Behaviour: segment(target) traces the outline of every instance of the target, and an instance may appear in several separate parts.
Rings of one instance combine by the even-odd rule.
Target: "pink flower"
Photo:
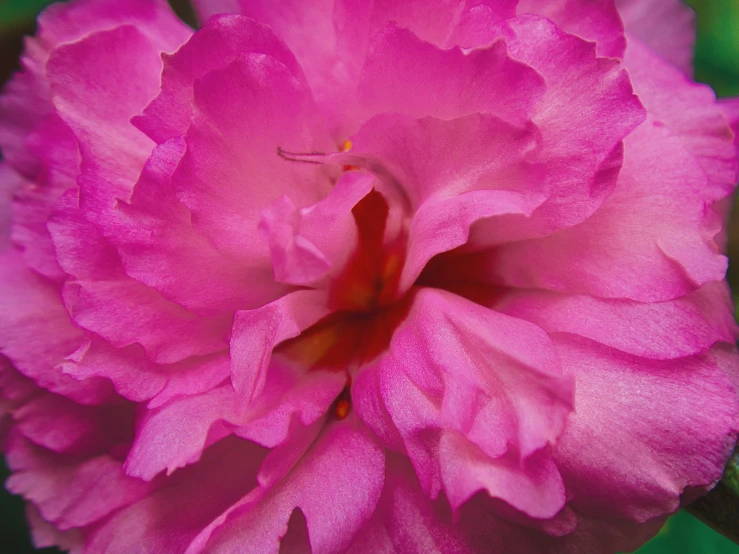
[[[91,553],[172,552],[416,552],[613,552],[634,549],[657,531],[667,515],[716,483],[738,437],[736,330],[724,274],[722,219],[737,178],[737,151],[730,125],[739,123],[739,103],[718,104],[711,90],[690,80],[694,20],[678,0],[403,0],[203,0],[196,3],[205,25],[193,33],[160,0],[78,0],[53,6],[40,16],[38,37],[28,41],[22,68],[0,98],[2,225],[0,276],[0,383],[10,490],[25,497],[35,543]]]

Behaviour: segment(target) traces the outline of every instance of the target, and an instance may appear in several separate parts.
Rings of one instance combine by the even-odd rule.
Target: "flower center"
[[[358,229],[358,242],[356,250],[329,289],[329,303],[332,313],[296,337],[279,345],[274,353],[299,363],[303,367],[345,371],[347,375],[347,387],[334,404],[334,415],[340,419],[347,416],[351,408],[349,386],[356,369],[369,362],[387,349],[395,329],[404,319],[410,307],[410,293],[398,298],[398,285],[405,257],[405,238],[403,234],[387,239],[386,228],[389,212],[388,203],[382,195],[374,189],[351,210]]]

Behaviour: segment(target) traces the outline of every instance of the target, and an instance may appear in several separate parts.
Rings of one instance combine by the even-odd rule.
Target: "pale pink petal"
[[[147,411],[137,423],[137,433],[126,460],[124,470],[127,475],[149,481],[166,468],[167,476],[177,469],[198,461],[204,448],[230,434],[223,422],[235,419],[233,415],[235,399],[232,386],[227,385],[199,395],[191,395],[175,400],[156,409]]]
[[[429,198],[448,199],[461,193],[477,190],[499,189],[520,192],[540,197],[543,191],[541,168],[534,167],[541,147],[538,131],[531,123],[514,126],[492,115],[476,113],[465,117],[448,120],[431,117],[416,118],[394,114],[383,114],[373,117],[351,138],[352,146],[348,152],[335,156],[340,160],[372,170],[380,166],[379,179],[387,172],[408,197],[411,209],[416,210]]]
[[[26,516],[34,547],[38,549],[57,546],[70,554],[83,554],[85,543],[83,533],[78,529],[72,529],[65,531],[61,531],[48,522],[43,519],[32,504],[26,504]]]
[[[110,394],[109,384],[100,379],[77,380],[61,373],[59,366],[66,356],[75,351],[83,340],[83,333],[73,325],[61,301],[57,287],[26,269],[16,253],[5,253],[0,261],[0,351],[10,359],[16,369],[42,387],[85,404],[97,404]]]
[[[482,490],[487,492],[491,498],[499,498],[514,508],[534,518],[543,519],[553,518],[565,505],[566,495],[564,484],[555,464],[547,453],[538,453],[522,461],[510,455],[492,459],[458,432],[447,432],[442,435],[439,446],[439,453],[442,479],[451,506],[456,510],[476,493]]]
[[[633,82],[635,91],[657,125],[663,124],[682,141],[686,150],[693,155],[708,177],[710,186],[705,188],[702,197],[709,202],[726,196],[732,192],[736,184],[739,167],[735,149],[732,143],[732,134],[726,119],[712,89],[706,85],[694,83],[681,72],[654,54],[640,41],[632,37],[629,42],[624,61]]]
[[[224,68],[241,55],[249,52],[266,54],[285,65],[296,76],[301,76],[301,69],[294,57],[281,40],[268,26],[249,18],[236,15],[225,15],[210,19],[174,54],[163,56],[164,68],[162,72],[160,94],[145,108],[143,116],[133,117],[133,123],[153,140],[160,143],[171,138],[184,135],[190,123],[193,107],[193,86],[195,81],[203,77],[211,70]]]
[[[125,279],[93,281],[67,281],[64,287],[64,302],[76,324],[103,337],[118,349],[137,343],[142,345],[153,362],[165,364],[177,362],[191,356],[208,355],[225,349],[228,343],[229,318],[211,319],[202,318],[167,300],[157,292],[132,279]]]
[[[264,208],[260,227],[269,242],[275,279],[281,282],[302,285],[314,283],[324,277],[333,269],[334,275],[339,271],[357,246],[357,228],[351,209],[371,191],[374,178],[368,174],[352,171],[342,175],[328,196],[314,205],[298,210],[286,195]]]
[[[139,500],[149,494],[151,487],[146,482],[124,476],[120,462],[106,455],[85,459],[51,453],[33,445],[16,436],[6,450],[7,463],[14,473],[8,480],[6,486],[13,494],[20,494],[33,503],[44,519],[51,522],[61,530],[84,526],[99,520],[114,511]]]
[[[471,228],[473,224],[499,216],[510,215],[530,216],[539,205],[543,202],[545,198],[507,190],[479,190],[462,193],[454,196],[430,200],[422,205],[413,218],[409,233],[407,257],[399,285],[401,291],[408,290],[419,276],[428,262],[437,254],[449,251],[468,242]],[[483,221],[482,226],[488,222]]]
[[[78,172],[79,156],[76,139],[67,125],[56,114],[46,118],[26,140],[28,147],[42,164],[35,181],[27,183],[16,193],[13,205],[13,219],[12,240],[21,250],[28,266],[40,274],[57,281],[63,280],[64,274],[57,260],[53,242],[46,225],[49,218],[54,212],[58,198],[70,189],[76,189],[75,179]]]
[[[605,57],[622,57],[626,45],[623,26],[617,10],[612,0],[519,0],[517,7],[517,14],[533,14],[548,18],[564,31],[590,41],[596,42],[598,55]]]
[[[157,364],[151,361],[141,346],[136,344],[123,348],[115,348],[98,337],[93,335],[88,337],[79,348],[61,363],[62,372],[77,379],[88,379],[94,377],[101,377],[110,381],[118,393],[125,398],[138,402],[149,400],[148,407],[155,408],[180,395],[196,394],[210,390],[223,382],[230,374],[228,355],[225,351],[208,356],[194,357],[170,364]]]
[[[682,141],[663,126],[649,120],[627,138],[624,166],[616,189],[602,208],[585,222],[547,237],[504,246],[492,254],[486,263],[490,273],[498,276],[494,280],[515,286],[544,288],[568,292],[642,301],[658,301],[679,297],[710,281],[724,279],[727,258],[720,254],[713,240],[718,216],[706,210],[702,201],[708,190],[705,173],[686,154]]]
[[[155,148],[135,186],[130,204],[120,203],[118,209],[121,216],[116,227],[110,234],[109,239],[118,249],[126,274],[155,289],[168,299],[203,316],[216,316],[239,309],[261,306],[285,292],[285,287],[274,282],[268,260],[239,258],[217,251],[208,239],[194,229],[190,212],[176,197],[171,185],[171,177],[185,150],[184,140],[174,139]]]
[[[351,544],[352,538],[372,515],[382,489],[385,462],[383,452],[366,432],[347,421],[328,426],[321,435],[286,477],[268,489],[258,490],[241,500],[240,505],[233,510],[217,528],[205,531],[206,536],[212,534],[204,546],[206,550],[218,552],[238,552],[247,543],[253,552],[278,552],[281,538],[287,531],[288,522],[295,508],[300,508],[306,519],[312,552],[339,552]],[[341,517],[336,517],[336,506],[341,506]]]
[[[241,311],[235,313],[230,346],[232,382],[236,391],[240,409],[245,410],[248,406],[260,393],[266,381],[273,348],[283,341],[295,337],[329,313],[324,292],[306,290],[292,293],[261,308]]]
[[[80,191],[80,205],[92,220],[101,221],[113,206],[117,198],[126,198],[153,146],[152,141],[130,124],[130,118],[142,110],[157,93],[161,68],[160,51],[140,30],[132,26],[122,26],[111,30],[94,33],[76,42],[59,47],[52,53],[46,66],[53,93],[53,99],[57,112],[73,131],[79,143],[81,160]]]
[[[453,118],[477,112],[486,112],[519,124],[528,120],[535,104],[541,97],[544,84],[541,77],[529,67],[512,59],[503,41],[497,41],[489,47],[465,54],[458,48],[443,50],[421,40],[408,30],[389,25],[373,38],[364,67],[359,87],[359,97],[364,110],[369,114],[380,112],[398,112],[418,117],[429,115],[445,119]]]
[[[566,373],[576,378],[575,411],[553,451],[569,493],[573,495],[572,506],[594,517],[628,517],[642,522],[678,508],[682,491],[689,486],[709,486],[720,476],[727,457],[734,447],[738,430],[736,393],[727,374],[736,375],[736,352],[733,346],[723,345],[701,355],[673,360],[658,361],[639,358],[578,337],[559,335],[555,341]]]
[[[78,404],[62,396],[51,394],[41,394],[14,411],[13,416],[15,427],[24,437],[35,444],[52,451],[70,455],[88,455],[99,454],[118,442],[131,439],[126,436],[134,430],[129,423],[132,419],[133,410],[131,405],[113,402],[106,406],[86,406]]]
[[[192,32],[172,11],[165,0],[79,0],[65,4],[55,4],[43,11],[39,18],[39,41],[49,49],[64,43],[76,41],[96,31],[126,25],[134,25],[141,30],[163,51],[175,50]]]
[[[204,233],[218,249],[250,262],[268,258],[267,244],[258,238],[257,227],[262,207],[286,193],[299,208],[314,203],[328,193],[331,185],[321,166],[294,162],[279,156],[281,151],[308,152],[333,148],[318,125],[316,109],[304,84],[293,76],[289,69],[276,59],[264,54],[246,53],[224,68],[214,70],[195,82],[194,92],[195,109],[192,123],[185,137],[187,151],[172,179],[172,185],[181,201],[191,210],[194,227]]]
[[[681,0],[616,0],[616,4],[623,20],[627,33],[646,43],[652,50],[690,76],[693,74],[693,59],[696,36],[696,13]]]
[[[485,225],[478,234],[473,230],[471,242],[478,240],[484,244],[495,242],[488,237],[518,235],[522,237],[550,233],[555,229],[576,224],[595,212],[613,190],[622,161],[621,141],[645,118],[645,112],[634,93],[628,76],[617,60],[596,57],[596,45],[565,33],[548,20],[533,16],[520,16],[506,23],[506,40],[511,58],[528,64],[546,79],[546,90],[532,119],[541,133],[543,147],[539,161],[546,164],[545,188],[551,191],[549,199],[531,218],[502,219],[494,225]]]
[[[441,486],[438,457],[439,440],[444,430],[459,431],[491,457],[496,458],[508,452],[524,458],[556,439],[571,408],[572,389],[570,380],[559,373],[558,362],[549,338],[541,329],[529,323],[489,310],[449,293],[430,289],[420,289],[406,321],[395,333],[388,353],[373,366],[362,371],[353,387],[353,401],[360,416],[379,436],[391,438],[390,447],[396,447],[399,434],[420,478],[424,491],[432,497],[436,496]],[[378,375],[375,387],[368,386],[375,371]],[[387,432],[387,428],[393,426],[398,430]]]
[[[226,438],[207,449],[198,463],[179,470],[164,481],[159,483],[160,487],[145,498],[116,513],[94,532],[87,545],[88,551],[112,554],[129,554],[138,550],[144,545],[150,554],[169,554],[173,552],[183,552],[199,532],[222,513],[229,508],[256,486],[256,473],[266,453],[262,448],[242,439]]]
[[[686,296],[664,302],[642,303],[629,300],[606,299],[541,291],[520,291],[505,295],[494,307],[503,312],[535,323],[550,333],[569,333],[585,337],[628,353],[651,359],[671,359],[702,353],[720,341],[731,344],[737,338],[737,327],[732,314],[733,303],[726,283],[712,281]]]

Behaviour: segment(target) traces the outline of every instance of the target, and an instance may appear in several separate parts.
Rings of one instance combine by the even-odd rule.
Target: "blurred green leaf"
[[[34,20],[37,15],[46,5],[50,4],[52,0],[0,0],[0,31],[25,25]]]
[[[671,518],[656,537],[639,550],[637,554],[739,554],[739,546],[715,532],[686,512],[680,512]]]

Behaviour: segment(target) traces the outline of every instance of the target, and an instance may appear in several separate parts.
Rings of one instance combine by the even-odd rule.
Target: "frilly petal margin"
[[[385,456],[382,449],[365,429],[347,420],[329,425],[305,452],[290,473],[276,483],[260,487],[244,498],[202,533],[190,546],[188,554],[205,550],[238,553],[246,542],[256,552],[278,552],[281,537],[287,532],[289,519],[296,508],[304,514],[312,552],[342,552],[372,516],[381,493],[384,477]],[[275,454],[266,460],[261,472],[281,458]]]
[[[693,73],[693,59],[696,36],[696,13],[681,0],[616,0],[616,5],[623,20],[626,32],[644,42],[656,53],[679,69],[685,74],[692,77]]]
[[[396,332],[386,355],[360,372],[353,387],[352,398],[360,417],[390,448],[407,454],[415,467],[425,493],[435,499],[443,486],[450,498],[459,496],[448,489],[454,481],[447,482],[440,464],[439,452],[447,434],[460,433],[469,444],[466,448],[492,465],[517,464],[557,439],[572,408],[572,380],[559,372],[559,363],[551,341],[544,331],[532,324],[489,310],[446,292],[429,289],[417,290],[409,316]],[[496,368],[494,372],[485,371],[486,366]],[[511,460],[497,460],[510,454]]]

